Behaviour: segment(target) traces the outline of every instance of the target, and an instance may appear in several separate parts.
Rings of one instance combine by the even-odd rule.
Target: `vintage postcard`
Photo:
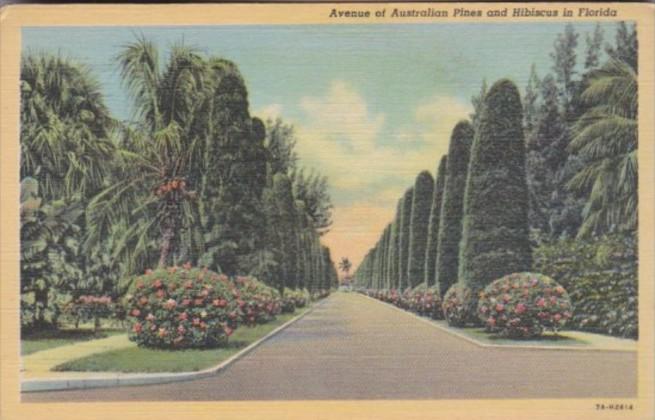
[[[260,419],[653,418],[653,284],[655,196],[654,71],[655,8],[650,4],[576,3],[328,3],[318,4],[130,5],[12,6],[0,13],[1,195],[1,418],[8,419],[221,418]]]

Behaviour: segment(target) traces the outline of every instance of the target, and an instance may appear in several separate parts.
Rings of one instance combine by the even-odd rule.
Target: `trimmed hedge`
[[[435,282],[438,286],[442,297],[446,292],[458,279],[459,249],[462,231],[463,203],[469,164],[470,150],[474,135],[474,129],[468,121],[461,121],[455,127],[451,135],[448,154],[449,158],[446,170],[446,176],[440,217],[441,223],[439,228],[435,272]]]
[[[450,287],[443,297],[442,307],[444,316],[450,326],[461,327],[469,326],[475,324],[477,320],[475,316],[475,307],[476,301],[470,288],[460,283],[456,283]]]
[[[436,264],[438,245],[438,239],[441,220],[441,212],[444,189],[445,181],[446,183],[447,157],[445,154],[441,159],[436,172],[437,174],[430,212],[430,217],[427,242],[426,246],[425,267],[425,272],[424,283],[429,286],[435,285],[436,279]]]
[[[416,287],[424,281],[425,273],[425,265],[426,249],[430,217],[430,212],[434,187],[434,181],[432,175],[427,171],[421,171],[416,179],[414,186],[414,192],[412,202],[412,211],[410,221],[410,237],[409,250],[408,273],[408,286],[412,288]]]
[[[522,108],[519,91],[510,80],[500,80],[493,85],[485,97],[478,130],[472,147],[464,203],[463,227],[459,258],[459,279],[476,293],[492,281],[510,273],[529,271],[531,267],[531,245],[529,241],[528,218],[528,190],[525,167],[525,148],[522,121]]]

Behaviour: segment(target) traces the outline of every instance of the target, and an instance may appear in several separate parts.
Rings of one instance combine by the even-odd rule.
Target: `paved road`
[[[23,394],[23,401],[116,401],[139,400],[232,400],[361,399],[426,399],[489,398],[636,397],[636,353],[550,350],[482,348],[431,326],[393,308],[356,294],[337,293],[319,304],[312,313],[268,341],[251,353],[214,377],[192,381],[161,385]]]

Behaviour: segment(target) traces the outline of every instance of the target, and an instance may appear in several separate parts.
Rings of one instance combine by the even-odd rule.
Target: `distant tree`
[[[606,47],[606,53],[613,59],[620,62],[624,62],[630,66],[636,74],[638,71],[638,41],[636,28],[636,24],[629,25],[623,21],[617,22],[617,28],[614,46],[608,45]]]
[[[485,104],[471,152],[464,202],[464,214],[462,236],[459,259],[459,279],[475,291],[508,273],[527,271],[531,268],[531,251],[528,228],[528,192],[525,168],[525,149],[522,125],[522,109],[519,92],[515,85],[509,80],[500,80],[492,86],[485,98]]]
[[[602,47],[604,35],[603,30],[598,22],[597,23],[592,34],[586,34],[585,40],[586,42],[586,48],[585,69],[588,70],[596,68],[600,64],[600,60],[602,52]]]
[[[293,184],[294,196],[305,203],[305,210],[310,219],[312,224],[317,232],[321,235],[327,234],[332,223],[332,211],[333,207],[329,193],[329,187],[327,178],[314,171],[311,172],[307,175],[302,169],[295,172],[290,175]]]
[[[441,221],[440,217],[446,176],[447,160],[447,155],[443,155],[436,170],[437,177],[435,183],[431,206],[427,242],[426,246],[425,267],[424,274],[425,272],[424,283],[428,286],[434,286],[436,279],[436,263],[438,244],[439,229]]]
[[[462,231],[462,225],[464,198],[469,164],[470,150],[473,142],[474,132],[472,124],[466,121],[461,121],[454,127],[450,139],[443,197],[440,213],[440,224],[437,239],[437,253],[435,261],[435,283],[439,288],[442,298],[450,286],[458,281],[459,248]]]
[[[431,174],[427,171],[421,171],[415,180],[412,204],[412,211],[410,221],[410,236],[409,251],[408,272],[409,286],[413,288],[422,283],[425,278],[425,265],[426,249],[432,200],[434,189],[434,180]]]
[[[350,261],[347,257],[342,257],[340,261],[339,262],[339,269],[346,275],[344,276],[348,276],[352,267],[352,263]]]
[[[564,33],[558,35],[554,45],[554,51],[550,54],[553,61],[553,68],[559,87],[559,94],[562,107],[567,118],[573,113],[573,104],[578,88],[575,78],[576,73],[576,61],[577,57],[576,52],[579,35],[575,30],[574,25],[569,23],[565,27]]]
[[[285,123],[280,117],[273,120],[269,118],[265,121],[266,129],[266,147],[269,153],[269,161],[271,176],[277,173],[289,174],[295,170],[298,158],[295,148],[297,142],[294,127],[290,124]]]

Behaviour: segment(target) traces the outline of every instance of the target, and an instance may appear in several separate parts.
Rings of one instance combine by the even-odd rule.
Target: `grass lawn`
[[[464,328],[457,331],[483,342],[487,344],[510,345],[528,345],[551,346],[587,346],[591,344],[587,341],[579,338],[571,337],[567,336],[566,331],[559,332],[559,334],[555,334],[551,332],[547,332],[539,337],[527,339],[513,339],[501,337],[487,332],[482,328]]]
[[[102,329],[98,334],[94,334],[93,328],[68,329],[64,328],[57,330],[37,331],[24,335],[21,339],[21,355],[25,356],[36,352],[72,344],[83,341],[87,341],[125,333],[123,329]]]
[[[176,372],[199,371],[217,365],[286,322],[308,310],[308,308],[303,308],[292,314],[279,315],[275,321],[266,324],[253,327],[241,327],[236,329],[230,338],[227,347],[211,349],[168,350],[151,349],[140,347],[131,347],[99,353],[66,362],[55,366],[52,370],[59,371],[94,371],[136,373]]]

